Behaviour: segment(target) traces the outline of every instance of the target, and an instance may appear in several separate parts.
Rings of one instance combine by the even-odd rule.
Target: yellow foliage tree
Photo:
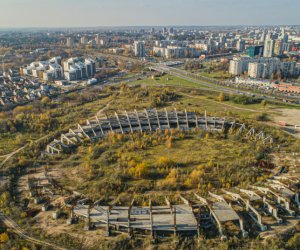
[[[220,93],[220,95],[218,97],[218,101],[221,102],[225,101],[225,97],[224,93]]]
[[[171,170],[166,178],[165,182],[166,180],[166,184],[167,183],[171,185],[175,185],[177,183],[178,171],[175,169],[171,169]]]
[[[140,177],[146,174],[147,171],[146,170],[147,167],[146,166],[144,163],[139,163],[135,168],[135,175],[138,177]]]
[[[198,187],[202,176],[203,175],[203,171],[199,170],[193,170],[190,174],[185,183],[187,185],[191,187]]]
[[[136,162],[134,160],[130,160],[128,164],[128,165],[130,168],[134,168],[136,166]]]
[[[117,140],[120,141],[124,138],[123,137],[122,134],[117,134]]]
[[[209,135],[208,132],[205,136],[205,139],[208,140],[209,139]]]
[[[7,233],[3,233],[1,234],[0,235],[0,243],[5,243],[9,241],[9,237]]]
[[[130,176],[134,176],[135,174],[135,167],[131,167],[128,172]]]
[[[163,156],[159,158],[157,162],[157,165],[160,167],[165,167],[170,166],[172,162],[169,158]]]
[[[26,212],[22,212],[20,215],[20,218],[23,219],[27,217],[27,213]]]
[[[168,147],[169,149],[172,148],[173,144],[172,141],[173,143],[173,138],[170,136],[166,142],[167,149]]]

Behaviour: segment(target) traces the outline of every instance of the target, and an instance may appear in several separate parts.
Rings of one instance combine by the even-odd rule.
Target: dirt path
[[[5,163],[15,155],[20,152],[22,151],[30,145],[28,142],[27,144],[6,155],[4,155],[0,156],[0,158],[5,158],[0,164],[0,168],[4,166]],[[110,101],[100,110],[99,110],[97,114],[99,114],[106,110],[109,106],[112,101]],[[34,143],[37,143],[45,139],[51,135],[46,135],[34,141]]]
[[[17,223],[7,216],[6,216],[1,213],[0,214],[0,220],[4,223],[6,227],[10,228],[11,230],[22,238],[29,242],[42,246],[51,247],[52,249],[59,250],[68,250],[65,248],[63,248],[48,242],[42,241],[27,235],[25,231],[18,226]]]
[[[30,145],[28,142],[27,144],[22,147],[20,147],[20,148],[16,150],[11,153],[4,156],[1,156],[5,158],[0,165],[0,168],[3,167],[6,162],[12,157],[18,153],[22,151]],[[45,135],[47,136],[44,136],[34,141],[34,143],[37,143],[47,138],[50,135]]]
[[[265,241],[270,238],[275,237],[275,236],[284,234],[291,230],[293,230],[297,225],[299,222],[298,218],[293,220],[288,220],[289,225],[288,226],[284,225],[281,226],[271,227],[271,230],[265,232],[260,234],[260,237]]]

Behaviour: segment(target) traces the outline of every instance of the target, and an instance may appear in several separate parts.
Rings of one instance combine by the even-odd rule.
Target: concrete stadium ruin
[[[46,152],[51,155],[59,154],[71,147],[80,144],[85,139],[96,141],[102,139],[110,133],[122,134],[140,132],[154,132],[158,130],[180,129],[186,131],[195,128],[210,131],[235,130],[240,134],[245,133],[247,138],[251,137],[257,140],[272,144],[273,140],[272,136],[268,136],[262,131],[257,132],[253,127],[248,130],[246,125],[232,121],[228,121],[223,118],[207,116],[205,111],[204,116],[200,116],[193,112],[181,111],[174,110],[170,111],[166,109],[159,111],[155,109],[148,110],[146,109],[142,112],[126,112],[119,114],[116,112],[114,116],[101,115],[97,114],[94,118],[87,120],[85,125],[76,124],[78,126],[74,129],[69,129],[68,133],[61,134],[60,140],[56,139],[47,145]]]
[[[264,186],[254,185],[247,189],[235,188],[220,190],[216,193],[209,192],[207,197],[202,197],[196,192],[186,192],[178,194],[181,202],[171,202],[168,196],[163,196],[165,204],[153,205],[150,198],[147,206],[137,206],[133,198],[129,206],[120,206],[113,204],[105,205],[100,201],[93,202],[80,193],[70,190],[66,196],[49,172],[45,169],[38,174],[27,179],[26,193],[33,199],[35,204],[40,205],[43,212],[50,210],[54,220],[58,219],[62,210],[67,208],[69,217],[66,221],[67,225],[75,224],[79,219],[86,221],[83,230],[90,230],[98,228],[104,229],[105,235],[110,237],[112,230],[125,233],[130,237],[136,235],[148,235],[153,238],[174,235],[189,236],[200,235],[202,230],[209,230],[213,227],[217,227],[221,240],[228,237],[224,232],[224,223],[233,222],[239,228],[241,236],[245,238],[248,234],[245,228],[245,224],[253,224],[256,230],[262,232],[274,230],[278,226],[283,225],[289,217],[297,220],[296,214],[300,207],[299,197],[300,177],[285,173],[279,173],[266,181]],[[59,205],[53,203],[58,199],[62,200]]]
[[[51,209],[53,220],[58,219],[62,210],[67,209],[69,216],[65,224],[70,225],[76,223],[79,219],[85,221],[84,230],[91,230],[97,228],[103,228],[106,236],[111,236],[112,230],[128,234],[129,238],[135,235],[150,235],[154,240],[158,237],[174,235],[188,236],[201,234],[201,230],[209,230],[214,226],[222,239],[228,238],[223,228],[226,223],[234,223],[239,230],[241,236],[245,237],[249,234],[245,228],[245,220],[247,220],[246,227],[251,222],[258,231],[262,232],[275,229],[274,227],[282,225],[289,218],[294,218],[300,207],[299,196],[300,178],[291,174],[280,172],[267,180],[263,186],[253,185],[247,189],[233,188],[221,190],[216,193],[209,192],[207,197],[202,197],[196,192],[187,192],[178,194],[180,202],[172,202],[167,195],[163,197],[165,204],[153,205],[150,198],[147,206],[136,205],[134,198],[128,206],[120,206],[113,203],[108,205],[98,201],[94,202],[88,199],[83,195],[75,191],[67,191],[62,188],[48,170],[44,168],[40,174],[27,175],[27,181],[26,192],[36,205],[40,205],[43,213]],[[126,112],[110,117],[98,114],[92,119],[87,120],[85,125],[78,124],[76,129],[70,129],[68,133],[62,134],[59,140],[55,140],[48,145],[46,151],[50,155],[60,154],[71,147],[78,145],[85,140],[97,141],[112,133],[156,132],[157,130],[178,129],[186,131],[197,128],[207,131],[234,131],[246,138],[272,144],[273,140],[272,136],[268,136],[262,131],[258,132],[252,127],[247,129],[247,125],[215,117],[208,117],[205,112],[204,116],[200,116],[195,113],[184,111],[178,112],[175,108],[173,111],[152,109],[141,112]],[[54,203],[58,199],[63,199],[59,204]]]

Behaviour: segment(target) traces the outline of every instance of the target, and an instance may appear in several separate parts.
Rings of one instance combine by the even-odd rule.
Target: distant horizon
[[[145,28],[165,28],[163,27],[170,28],[170,27],[177,28],[200,28],[205,27],[203,28],[209,27],[207,28],[222,27],[276,27],[293,26],[300,27],[300,24],[224,24],[216,25],[218,24],[212,25],[186,25],[182,24],[184,25],[114,25],[92,26],[40,26],[30,26],[8,27],[1,27],[0,25],[0,30],[12,30],[33,29],[41,30],[44,29],[54,29],[52,30],[59,29],[107,29],[114,28],[112,29],[123,28],[121,29],[130,28],[138,29]]]
[[[183,26],[269,26],[286,25],[297,25],[299,18],[300,1],[298,0],[228,0],[167,0],[163,1],[157,0],[90,0],[86,1],[76,0],[53,0],[46,2],[42,0],[1,0],[0,7],[1,7],[0,24],[0,29],[41,28],[72,28],[117,27],[131,27],[136,26],[140,27]]]

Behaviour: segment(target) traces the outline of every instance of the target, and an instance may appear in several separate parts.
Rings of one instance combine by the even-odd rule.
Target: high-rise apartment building
[[[67,47],[72,48],[74,44],[73,38],[72,37],[68,37],[67,40]]]
[[[274,53],[274,46],[275,44],[271,34],[268,34],[268,35],[265,41],[264,48],[264,52],[263,56],[266,57],[272,57]]]
[[[82,36],[80,40],[80,42],[83,46],[84,45],[88,43],[88,38],[86,36]]]
[[[245,44],[246,46],[245,40],[240,39],[237,41],[236,48],[238,51],[244,51],[245,49]]]
[[[145,46],[144,42],[140,41],[135,41],[134,44],[134,52],[136,57],[145,57]]]
[[[283,53],[283,41],[282,39],[278,39],[275,41],[274,48],[274,55],[279,56],[281,56]]]

